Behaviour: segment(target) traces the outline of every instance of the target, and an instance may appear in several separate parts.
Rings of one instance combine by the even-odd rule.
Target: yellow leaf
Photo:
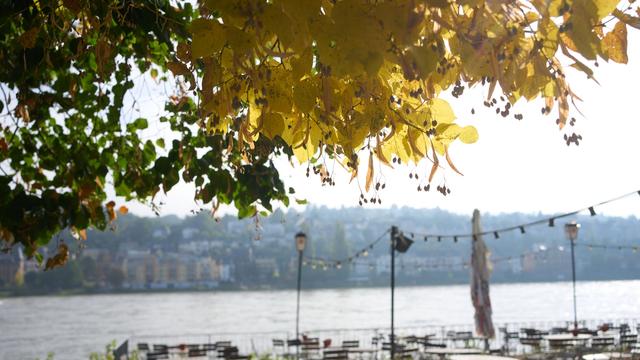
[[[376,155],[380,162],[392,168],[394,168],[392,166],[386,157],[382,149],[382,145],[379,136],[376,136],[377,142],[376,140],[376,145],[375,149]]]
[[[467,144],[475,143],[478,139],[478,133],[475,127],[471,126],[466,126],[461,129],[459,137],[460,141]]]
[[[216,54],[221,50],[225,43],[225,31],[222,25],[217,20],[199,18],[192,20],[190,30],[192,34],[192,43],[191,54],[194,60],[195,59]]]
[[[612,31],[606,34],[602,42],[605,51],[610,59],[616,62],[625,64],[628,62],[627,49],[627,31],[625,23],[620,20],[614,27]]]
[[[598,21],[602,19],[611,14],[616,8],[620,0],[592,0],[596,8],[596,20]]]
[[[268,138],[273,139],[277,136],[282,134],[284,130],[285,126],[284,119],[280,114],[276,113],[266,113],[262,115],[262,126],[261,133],[268,137]]]
[[[313,62],[313,56],[311,48],[306,48],[299,56],[291,59],[291,66],[292,70],[291,73],[294,80],[298,80],[310,72]]]
[[[319,89],[311,78],[308,78],[303,80],[296,84],[293,90],[293,97],[294,103],[297,109],[304,113],[308,113],[313,109],[316,104],[317,98],[319,95]]]
[[[569,23],[571,24],[571,29],[567,33],[572,40],[580,54],[587,59],[591,60],[595,60],[596,54],[596,48],[599,41],[593,29],[594,15],[591,8],[588,6],[587,1],[578,1],[573,3],[571,14],[569,21],[565,21],[565,25]]]
[[[374,172],[373,159],[373,154],[371,154],[369,158],[367,174],[366,173],[365,191],[368,192],[370,188],[373,181]]]
[[[433,99],[429,100],[428,105],[429,110],[431,114],[431,119],[435,120],[439,123],[450,123],[454,121],[456,117],[451,107],[448,102],[442,99],[438,98]]]

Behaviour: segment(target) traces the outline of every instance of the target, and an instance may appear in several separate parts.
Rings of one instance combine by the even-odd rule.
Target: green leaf
[[[135,121],[127,125],[127,130],[130,132],[135,132],[136,130],[140,130],[145,129],[148,127],[148,123],[146,119],[142,118],[137,118]]]

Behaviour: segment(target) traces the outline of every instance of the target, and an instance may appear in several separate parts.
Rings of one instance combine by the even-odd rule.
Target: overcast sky
[[[638,87],[640,81],[639,36],[630,30],[629,61],[627,65],[600,63],[595,73],[600,86],[573,69],[567,69],[569,81],[573,89],[583,100],[578,106],[584,116],[574,111],[571,115],[578,119],[573,131],[584,136],[579,146],[567,146],[554,122],[557,117],[556,108],[549,116],[543,116],[540,111],[543,103],[539,101],[528,104],[521,101],[514,106],[514,111],[525,114],[522,121],[496,115],[494,109],[486,109],[482,104],[486,88],[466,90],[464,96],[451,102],[461,125],[471,124],[477,127],[480,137],[478,143],[467,145],[457,142],[450,149],[451,158],[464,177],[449,170],[445,172],[447,186],[453,191],[446,198],[433,189],[429,192],[416,192],[417,182],[409,177],[410,172],[418,173],[422,182],[428,176],[430,164],[385,170],[386,188],[380,195],[383,204],[370,207],[408,206],[418,208],[439,208],[470,215],[475,207],[489,213],[512,212],[532,212],[555,213],[578,209],[631,191],[640,190],[640,167],[637,158],[640,153],[640,120],[638,115],[640,102]],[[336,187],[322,187],[317,177],[305,178],[305,167],[292,167],[285,159],[278,162],[285,185],[297,188],[297,197],[308,200],[310,204],[325,205],[329,207],[358,206],[359,191],[356,182],[348,183],[349,176],[343,171],[335,171]],[[193,201],[193,189],[190,185],[180,184],[166,196],[159,197],[164,203],[161,214],[187,215],[199,206]],[[640,195],[597,209],[598,213],[625,216],[631,215],[640,216]],[[153,215],[147,206],[129,203],[131,211],[140,215]],[[431,187],[443,183],[443,179],[439,174]],[[360,177],[364,182],[364,169]],[[475,115],[470,114],[473,107]]]

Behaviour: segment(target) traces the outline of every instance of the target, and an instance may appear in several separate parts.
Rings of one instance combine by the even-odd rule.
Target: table
[[[575,335],[571,333],[562,333],[560,334],[555,334],[544,336],[543,339],[547,341],[550,347],[555,348],[561,347],[582,345],[582,346],[586,345],[588,341],[593,337],[588,334],[579,334]]]
[[[475,355],[484,353],[481,349],[467,348],[429,348],[424,351],[425,354],[436,355],[441,359],[445,359],[446,355]]]
[[[583,355],[582,358],[585,360],[606,360],[625,359],[629,359],[631,358],[631,354],[627,353],[613,352],[607,352],[603,353],[600,353]]]
[[[448,358],[451,360],[519,360],[516,358],[508,357],[492,355],[482,354],[469,354],[467,355],[452,355]]]

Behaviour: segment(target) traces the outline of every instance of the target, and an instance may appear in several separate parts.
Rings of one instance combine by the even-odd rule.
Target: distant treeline
[[[399,285],[444,284],[469,282],[469,269],[459,265],[469,258],[471,245],[468,239],[454,242],[449,239],[438,242],[436,238],[424,238],[424,234],[470,233],[470,217],[439,210],[400,208],[373,210],[358,208],[331,209],[310,206],[303,212],[277,210],[272,216],[241,220],[228,215],[215,219],[206,214],[190,216],[183,219],[173,216],[150,218],[128,215],[117,218],[115,230],[103,232],[89,231],[88,241],[76,241],[67,234],[61,234],[61,240],[68,243],[76,256],[65,268],[47,272],[26,270],[22,285],[4,284],[5,289],[13,289],[21,293],[45,293],[63,290],[118,291],[130,280],[122,265],[132,253],[173,254],[192,257],[207,257],[231,267],[231,275],[218,285],[219,289],[294,288],[297,271],[297,256],[294,243],[294,234],[301,230],[309,236],[304,256],[331,259],[346,259],[364,248],[394,224],[416,241],[407,253],[399,257],[397,275]],[[495,264],[492,276],[494,282],[551,281],[570,279],[570,263],[569,244],[564,235],[562,223],[558,222],[554,228],[544,225],[528,228],[524,235],[518,231],[485,238],[493,258],[513,257]],[[388,234],[367,255],[354,258],[359,265],[354,266],[346,262],[340,268],[306,265],[303,270],[303,283],[306,288],[364,286],[386,286],[388,282]],[[576,248],[578,278],[583,280],[640,278],[640,253],[627,249],[603,249],[581,246]],[[606,244],[612,246],[640,246],[640,221],[634,217],[579,216],[575,219],[582,224],[578,238],[578,244]],[[483,214],[482,229],[502,228],[542,218],[542,214]],[[90,252],[103,254],[99,258],[86,256]],[[520,254],[536,254],[525,259]]]

